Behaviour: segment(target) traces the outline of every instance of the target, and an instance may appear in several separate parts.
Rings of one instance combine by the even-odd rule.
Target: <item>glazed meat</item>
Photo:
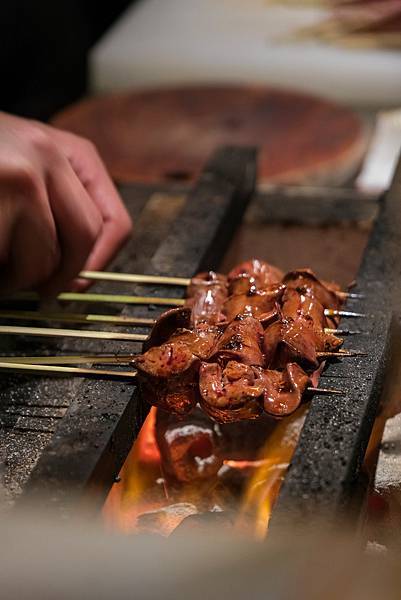
[[[210,355],[221,332],[215,327],[208,327],[204,325],[195,330],[183,329],[179,330],[170,337],[169,341],[159,346],[152,347],[143,354],[136,357],[134,362],[138,372],[138,380],[144,395],[149,403],[171,411],[177,414],[185,414],[193,409],[198,399],[198,388],[197,383],[200,360],[206,360]]]
[[[206,479],[216,475],[223,463],[222,450],[221,446],[222,438],[218,424],[210,420],[199,408],[195,408],[191,414],[185,420],[165,411],[157,410],[156,437],[163,460],[163,465],[167,472],[168,477],[181,482],[188,482]]]
[[[206,273],[201,273],[192,279],[188,291],[186,305],[192,310],[192,323],[195,327],[200,323],[204,322],[213,325],[215,325],[225,320],[222,310],[225,301],[228,295],[227,278],[224,276],[211,271]]]
[[[267,328],[264,334],[263,347],[267,368],[282,369],[289,362],[297,362],[302,365],[305,369],[316,369],[319,364],[317,352],[332,351],[336,351],[343,341],[331,334],[326,334],[321,330],[315,328],[312,320],[302,315],[296,319],[281,319]]]
[[[288,363],[282,372],[269,370],[264,370],[262,373],[264,384],[263,406],[266,413],[277,418],[287,416],[294,412],[301,404],[303,394],[311,382],[309,376],[303,371],[299,365],[292,363]]]
[[[249,367],[231,360],[223,370],[217,363],[208,364],[202,363],[200,370],[200,383],[201,405],[205,412],[218,421],[227,423],[245,419],[253,419],[259,417],[263,411],[269,415],[279,418],[289,415],[297,409],[301,402],[303,393],[310,383],[310,378],[299,365],[290,362],[283,371],[268,370],[255,367]]]
[[[250,285],[254,285],[258,289],[265,289],[277,283],[282,282],[283,274],[280,270],[264,261],[253,259],[242,263],[235,268],[231,270],[228,276],[229,294],[248,293]]]
[[[151,404],[173,412],[177,414],[187,414],[195,407],[199,399],[198,384],[198,375],[200,364],[200,359],[194,355],[184,342],[175,342],[152,348],[145,353],[136,357],[134,363],[138,372],[138,380],[143,397]]]
[[[335,309],[339,307],[341,303],[338,293],[340,289],[335,283],[328,283],[318,279],[314,273],[308,269],[299,269],[288,273],[284,276],[282,281],[289,290],[291,288],[297,290],[300,294],[309,291],[314,298],[319,301],[323,308],[330,308]]]
[[[268,326],[264,333],[263,348],[267,367],[273,369],[283,369],[288,362],[296,362],[300,364],[306,369],[316,369],[319,364],[317,353],[321,352],[338,350],[342,343],[341,339],[332,334],[325,333],[324,329],[327,325],[327,320],[324,314],[324,309],[320,302],[314,297],[311,288],[302,293],[293,288],[288,288],[284,293],[280,319]]]
[[[171,336],[179,329],[185,329],[191,327],[191,309],[188,307],[180,307],[165,311],[157,320],[150,333],[148,339],[144,342],[143,349],[146,351],[152,347],[160,345],[168,341]]]
[[[285,286],[281,284],[274,284],[265,289],[258,289],[253,284],[246,293],[237,293],[228,297],[223,306],[223,311],[226,319],[229,323],[239,315],[245,315],[254,317],[260,321],[265,325],[273,321],[277,316],[277,304],[280,301],[285,290]]]
[[[259,372],[254,368],[235,361],[231,361],[223,368],[217,363],[202,363],[199,375],[200,400],[203,410],[210,416],[220,422],[232,422],[244,419],[253,419],[259,417],[263,411],[260,401],[264,389],[263,382]]]
[[[146,351],[135,359],[141,389],[149,402],[176,415],[185,415],[192,411],[198,402],[209,417],[222,423],[231,423],[245,419],[255,419],[264,414],[278,418],[290,414],[299,406],[306,387],[316,384],[322,368],[322,358],[319,353],[338,351],[343,341],[324,329],[336,327],[336,323],[325,316],[325,308],[340,308],[342,297],[337,286],[320,280],[308,269],[295,270],[285,275],[265,262],[254,259],[240,265],[231,271],[228,277],[212,272],[200,274],[191,280],[186,307],[168,311],[160,317],[144,347]],[[175,478],[193,477],[195,466],[188,460],[186,436],[177,433],[177,444],[170,451],[183,459],[175,458]]]
[[[263,328],[259,321],[253,317],[238,315],[236,319],[229,324],[223,334],[217,340],[214,351],[210,356],[211,361],[224,361],[235,360],[250,366],[254,365],[263,366],[264,360],[261,348],[263,333]]]

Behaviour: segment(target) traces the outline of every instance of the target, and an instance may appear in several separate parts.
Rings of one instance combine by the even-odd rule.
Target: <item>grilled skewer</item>
[[[90,280],[108,281],[130,283],[156,284],[163,285],[168,285],[188,287],[191,283],[191,278],[172,277],[151,275],[134,274],[93,271],[82,271],[79,275],[80,278]],[[335,293],[342,299],[360,299],[364,297],[363,294],[348,292],[336,291]]]
[[[152,327],[156,324],[156,319],[138,317],[97,314],[74,313],[60,312],[32,311],[0,311],[0,319],[26,320],[29,321],[55,321],[69,323],[87,323],[94,322],[105,323],[117,326],[131,326]],[[324,330],[325,333],[340,336],[346,336],[350,335],[361,334],[362,332],[358,330],[353,330],[326,328]]]
[[[135,379],[137,374],[136,370],[128,371],[126,370],[122,371],[104,370],[93,368],[82,368],[63,366],[58,366],[38,364],[30,364],[19,362],[0,362],[0,371],[16,374],[51,376],[64,376],[87,377],[102,379],[112,379],[124,381],[131,381]],[[343,395],[344,394],[341,390],[325,388],[309,387],[307,389],[308,393]]]
[[[104,294],[65,292],[58,295],[57,298],[60,301],[99,303],[135,304],[140,305],[180,306],[184,306],[187,300],[180,298],[152,297],[121,295],[109,294]],[[329,317],[365,318],[366,314],[357,312],[332,309],[325,309],[324,314]],[[25,292],[14,295],[10,298],[3,299],[9,301],[39,300],[39,297],[36,293]]]

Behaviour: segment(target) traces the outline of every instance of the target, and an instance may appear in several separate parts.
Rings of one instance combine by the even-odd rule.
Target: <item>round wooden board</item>
[[[366,131],[359,117],[348,109],[314,97],[267,88],[243,86],[223,87],[204,86],[123,93],[90,98],[68,108],[54,118],[53,123],[57,126],[87,137],[95,143],[114,179],[121,182],[162,182],[174,180],[191,181],[196,178],[205,162],[217,146],[227,144],[256,145],[260,148],[259,181],[264,182],[307,183],[312,182],[341,183],[355,172],[366,148]]]

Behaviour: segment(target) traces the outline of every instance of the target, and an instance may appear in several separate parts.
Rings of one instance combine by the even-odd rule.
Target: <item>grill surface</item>
[[[96,487],[98,502],[102,501],[119,470],[143,421],[147,410],[140,401],[135,386],[104,381],[15,378],[3,378],[0,393],[3,429],[0,441],[0,456],[6,458],[5,479],[7,493],[13,498],[23,491],[23,499],[39,494],[64,512],[76,504],[71,502]],[[392,310],[401,299],[397,276],[401,271],[401,261],[397,253],[401,246],[400,167],[391,190],[383,203],[358,278],[358,291],[366,292],[366,300],[347,307],[368,313],[368,319],[356,322],[347,321],[346,325],[353,329],[362,328],[363,334],[350,338],[345,345],[366,351],[369,356],[330,365],[321,381],[322,387],[341,387],[346,393],[344,397],[314,397],[291,467],[280,496],[276,520],[295,508],[304,514],[323,506],[340,511],[348,502],[358,473],[378,404],[384,373]],[[242,216],[255,183],[255,152],[250,149],[225,149],[217,154],[207,167],[195,188],[187,195],[187,189],[176,186],[170,194],[152,193],[152,188],[131,187],[122,192],[135,219],[137,232],[135,241],[126,248],[113,266],[113,270],[189,276],[200,269],[217,267]],[[348,192],[334,192],[324,199],[317,190],[294,191],[289,188],[273,188],[268,195],[254,199],[251,211],[269,221],[294,222],[360,221],[371,218],[377,207],[376,198],[355,198],[348,202]],[[69,342],[37,345],[13,338],[1,347],[9,354],[11,348],[19,353],[70,352],[128,352],[139,350],[138,345],[91,342]],[[131,286],[129,293],[143,292],[147,295],[176,296],[183,293],[183,289],[169,287]],[[158,313],[151,308],[125,307],[122,313],[156,317]],[[96,284],[96,291],[121,291],[115,285]],[[85,310],[82,305],[71,309],[77,312]]]

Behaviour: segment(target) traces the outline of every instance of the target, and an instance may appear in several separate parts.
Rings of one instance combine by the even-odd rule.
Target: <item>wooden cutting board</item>
[[[338,184],[343,182],[355,172],[365,151],[367,140],[366,129],[357,115],[347,108],[311,96],[261,87],[237,86],[203,86],[128,92],[90,98],[68,108],[54,118],[53,123],[57,126],[87,137],[95,143],[114,179],[121,182],[193,181],[198,175],[203,164],[217,146],[224,144],[257,145],[260,149],[260,182],[308,183],[313,182]]]

